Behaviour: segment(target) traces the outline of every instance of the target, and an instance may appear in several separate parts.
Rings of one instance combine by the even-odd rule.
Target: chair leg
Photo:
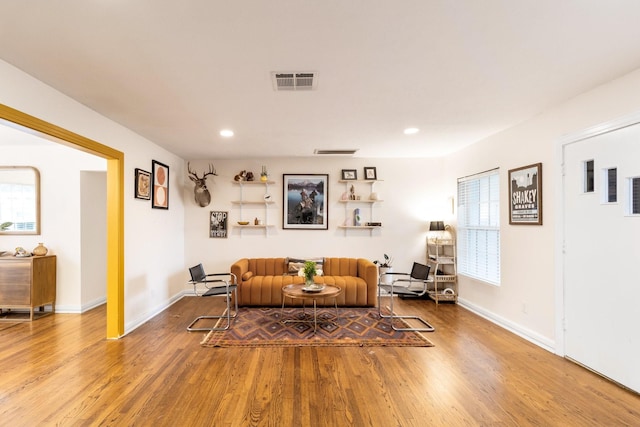
[[[381,318],[390,319],[390,324],[393,330],[398,331],[432,332],[436,329],[426,321],[419,316],[407,315],[397,315],[394,310],[393,292],[390,293],[390,314],[386,315],[382,314],[382,298],[379,287],[378,294],[378,303],[379,315]],[[394,319],[412,319],[417,321],[424,325],[424,327],[403,327],[399,328],[394,325]]]
[[[187,328],[188,332],[199,331],[221,331],[228,330],[231,325],[231,320],[236,318],[238,313],[237,289],[234,290],[235,295],[234,299],[235,305],[235,310],[233,314],[231,314],[231,310],[230,303],[231,295],[226,295],[226,311],[225,309],[226,314],[218,315],[206,315],[200,316],[193,320]],[[217,326],[207,328],[201,327],[196,328],[195,324],[199,321],[204,319],[226,319],[226,323],[224,327],[215,327]]]

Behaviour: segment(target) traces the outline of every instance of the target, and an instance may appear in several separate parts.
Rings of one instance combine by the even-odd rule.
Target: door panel
[[[635,366],[640,358],[640,259],[640,217],[627,216],[626,204],[628,197],[626,178],[640,175],[640,125],[635,125],[564,146],[564,238],[565,348],[566,356],[636,391],[640,391],[640,370]],[[603,191],[606,186],[603,169],[617,167],[618,203],[605,203]],[[585,194],[583,165],[586,160],[595,160],[595,192]]]

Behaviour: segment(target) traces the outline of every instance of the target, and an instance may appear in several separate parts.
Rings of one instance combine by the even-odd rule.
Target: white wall
[[[551,350],[561,347],[556,316],[557,280],[556,252],[558,248],[556,242],[557,228],[561,226],[556,220],[556,197],[561,185],[557,147],[564,134],[576,132],[640,110],[640,70],[594,89],[523,123],[471,146],[447,158],[444,181],[450,190],[455,191],[456,178],[496,167],[500,167],[501,183],[501,287],[495,287],[460,276],[460,297],[463,304],[515,331]],[[543,162],[543,226],[513,226],[508,224],[508,189],[507,170],[538,162]]]
[[[184,288],[184,212],[182,199],[183,175],[183,160],[118,124],[106,118],[3,61],[0,61],[0,102],[11,107],[126,153],[125,154],[125,330],[129,331],[164,308],[180,295]],[[151,209],[150,202],[134,199],[134,168],[140,168],[150,171],[152,158],[170,166],[170,210]],[[66,230],[62,230],[66,237],[79,242],[79,235],[66,235]],[[67,211],[66,207],[57,211],[61,216]]]
[[[193,184],[185,174],[183,179],[185,190],[185,237],[186,241],[185,262],[189,266],[202,262],[208,271],[228,272],[231,264],[242,257],[322,257],[337,256],[381,259],[385,252],[393,257],[396,271],[409,271],[413,261],[425,262],[425,241],[429,220],[448,220],[448,198],[454,194],[442,192],[442,161],[438,159],[363,159],[333,157],[329,158],[309,158],[226,160],[205,160],[191,161],[191,168],[201,175],[212,162],[219,176],[207,177],[207,184],[212,194],[212,203],[206,208],[197,207],[193,197]],[[229,225],[233,226],[239,218],[239,207],[229,202],[240,199],[240,188],[232,183],[233,177],[241,170],[251,170],[259,176],[262,164],[266,164],[271,180],[277,182],[268,190],[276,203],[269,208],[269,222],[275,224],[267,238],[263,230],[243,230],[241,236],[238,229],[230,228],[230,236],[225,239],[208,237],[209,211],[229,211]],[[328,200],[329,230],[282,230],[283,174],[329,174],[329,195]],[[339,181],[342,169],[356,169],[359,177],[363,177],[363,166],[376,166],[378,179],[383,181],[375,184],[375,190],[384,201],[374,206],[374,219],[382,222],[383,228],[372,232],[365,230],[345,230],[336,228],[345,221],[345,205],[337,201],[347,187]],[[264,218],[264,209],[249,209],[244,207],[245,219]],[[265,190],[253,187],[244,190],[253,200],[260,199]],[[369,197],[369,187],[358,184],[362,197]],[[360,212],[367,218],[369,207],[363,204]],[[347,215],[351,219],[354,206],[349,205]]]
[[[107,189],[106,172],[102,171],[81,171],[80,194],[80,238],[81,242],[79,255],[80,259],[81,279],[81,307],[83,312],[106,302],[106,287],[107,233],[106,229],[107,221],[106,208]]]
[[[107,163],[102,159],[52,143],[40,146],[30,146],[26,149],[19,146],[2,146],[2,165],[33,166],[39,170],[41,183],[41,235],[0,235],[0,249],[5,250],[13,250],[19,245],[31,251],[40,241],[49,249],[49,253],[57,256],[57,291],[56,310],[62,312],[79,312],[81,308],[81,273],[80,262],[81,246],[80,215],[80,170],[105,170]]]

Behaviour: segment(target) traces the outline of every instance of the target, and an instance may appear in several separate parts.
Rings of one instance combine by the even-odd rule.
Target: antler
[[[215,169],[212,164],[209,164],[209,171],[203,174],[202,178],[199,178],[196,172],[192,171],[190,167],[190,162],[188,162],[188,172],[193,178],[191,179],[199,180],[203,180],[209,175],[213,175],[217,176],[217,171],[216,173]]]
[[[209,164],[209,171],[203,175],[203,179],[208,175],[212,175],[217,176],[217,171],[216,173],[215,169],[212,164]]]

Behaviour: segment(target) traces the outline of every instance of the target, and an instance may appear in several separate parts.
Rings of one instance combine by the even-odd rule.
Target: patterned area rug
[[[200,344],[205,347],[285,347],[308,346],[393,346],[432,347],[432,343],[420,333],[416,332],[395,331],[390,327],[388,319],[379,319],[377,308],[355,308],[339,307],[337,320],[335,308],[318,308],[318,329],[314,334],[313,313],[311,308],[307,308],[305,317],[301,308],[287,308],[281,313],[281,308],[250,308],[244,307],[239,309],[238,317],[233,321],[230,329],[226,331],[210,331]]]

